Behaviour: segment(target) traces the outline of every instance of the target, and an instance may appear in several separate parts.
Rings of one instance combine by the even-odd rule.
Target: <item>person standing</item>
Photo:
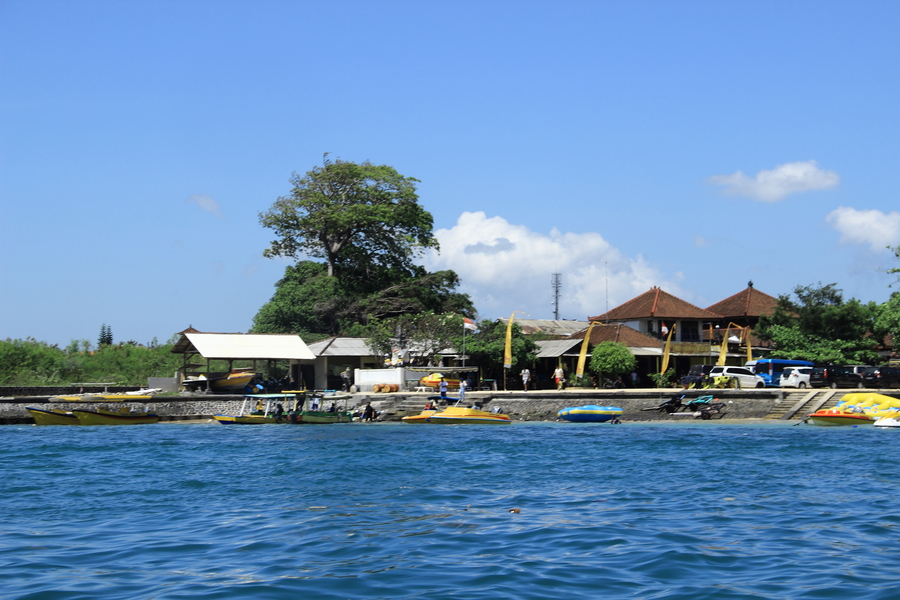
[[[349,366],[340,374],[342,381],[342,391],[347,392],[350,390],[350,379],[351,375]]]
[[[460,405],[464,405],[464,400],[466,388],[468,387],[467,381],[463,379],[460,381],[459,388],[459,397]]]
[[[530,371],[526,366],[520,373],[523,383],[523,388],[527,393],[528,388],[528,384],[530,377]]]
[[[557,385],[557,389],[558,391],[562,390],[564,379],[564,372],[562,366],[558,366],[554,372],[554,378]]]
[[[440,394],[442,401],[447,398],[448,384],[446,379],[442,378],[439,386]]]

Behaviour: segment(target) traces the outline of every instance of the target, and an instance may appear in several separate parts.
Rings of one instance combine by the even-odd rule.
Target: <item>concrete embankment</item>
[[[768,389],[738,390],[696,390],[662,389],[596,390],[577,389],[560,391],[469,392],[466,396],[466,404],[475,404],[486,410],[498,409],[519,421],[556,420],[558,410],[567,407],[591,404],[621,407],[624,421],[648,421],[690,417],[672,417],[665,413],[652,410],[676,395],[684,393],[689,399],[710,394],[726,404],[725,410],[712,418],[743,419],[800,419],[813,410],[834,406],[845,394],[864,390],[792,390]],[[70,410],[74,408],[120,407],[125,406],[139,411],[147,407],[164,421],[195,420],[210,420],[216,414],[236,414],[253,408],[239,395],[199,395],[160,395],[149,400],[116,402],[80,402],[52,401],[48,396],[33,396],[0,398],[0,424],[23,424],[33,422],[25,407]],[[384,421],[396,421],[407,415],[418,414],[431,394],[401,393],[355,394],[345,408],[354,409],[371,402]],[[900,397],[900,390],[865,390]]]

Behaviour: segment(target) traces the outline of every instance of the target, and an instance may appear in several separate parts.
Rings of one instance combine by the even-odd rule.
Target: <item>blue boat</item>
[[[618,422],[623,413],[623,409],[618,407],[589,405],[574,407],[568,407],[558,411],[558,418],[568,421],[575,422],[595,422],[599,423],[611,421]]]

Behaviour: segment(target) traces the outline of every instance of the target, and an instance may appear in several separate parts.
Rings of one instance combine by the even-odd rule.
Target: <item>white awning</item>
[[[264,359],[287,360],[313,360],[317,358],[298,335],[274,334],[230,334],[208,333],[184,333],[192,346],[205,359]]]

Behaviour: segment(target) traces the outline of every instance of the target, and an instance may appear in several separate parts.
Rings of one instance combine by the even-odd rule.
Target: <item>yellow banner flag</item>
[[[586,359],[587,351],[589,344],[591,331],[594,325],[598,323],[598,321],[592,321],[589,325],[582,344],[576,371],[576,376],[579,380],[583,376]]]
[[[664,374],[667,370],[669,361],[670,351],[670,347],[671,339],[673,335],[677,325],[677,323],[673,323],[671,330],[670,330],[665,343],[661,369],[659,373]]]
[[[729,326],[725,331],[722,341],[720,350],[720,354],[717,361],[716,366],[724,366],[725,364],[728,347],[728,339],[730,328]]]
[[[504,353],[504,369],[509,369],[512,365],[512,327],[514,316],[517,313],[527,314],[517,310],[512,313],[508,322],[506,334]]]

